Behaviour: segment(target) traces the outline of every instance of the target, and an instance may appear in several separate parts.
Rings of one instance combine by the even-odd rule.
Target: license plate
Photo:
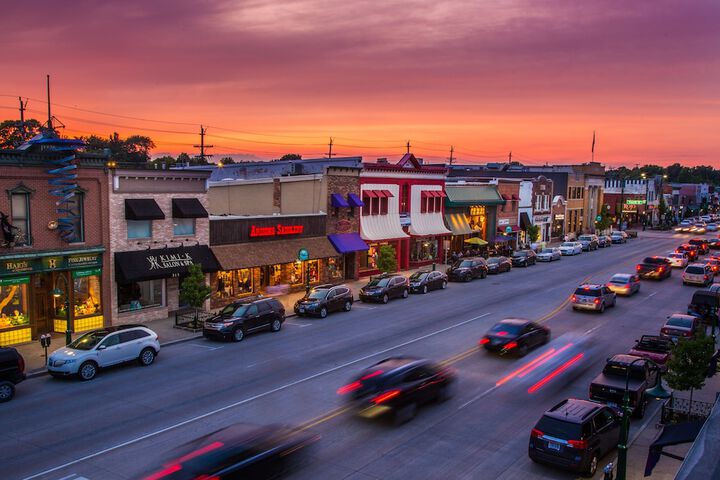
[[[305,309],[303,308],[299,308],[299,313],[304,313],[305,311]]]
[[[548,441],[548,449],[557,450],[555,451],[560,451],[562,445],[556,442]]]
[[[618,404],[614,402],[607,402],[607,405],[614,408],[617,408]]]

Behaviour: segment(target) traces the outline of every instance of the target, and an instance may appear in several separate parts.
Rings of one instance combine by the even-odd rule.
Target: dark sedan
[[[537,260],[537,256],[534,251],[530,250],[521,250],[513,253],[511,257],[512,267],[527,267],[531,265],[535,265]]]
[[[397,275],[381,275],[373,278],[369,283],[362,287],[359,293],[359,297],[362,302],[380,302],[386,304],[390,299],[397,298],[407,298],[409,293],[409,288],[407,283],[407,279],[403,276]]]
[[[532,349],[545,344],[550,340],[550,329],[531,321],[522,319],[504,319],[493,326],[479,342],[486,350],[503,354],[516,354],[523,356]]]
[[[431,290],[444,289],[447,287],[448,280],[446,274],[438,271],[417,271],[411,275],[408,279],[411,294],[412,293],[420,293],[424,294]]]
[[[311,315],[316,315],[322,318],[326,317],[328,313],[338,311],[343,311],[347,312],[351,310],[353,302],[353,295],[349,287],[342,285],[329,285],[320,285],[313,288],[304,296],[295,303],[294,310],[298,316]]]
[[[510,271],[512,267],[512,262],[507,257],[501,256],[496,257],[490,257],[487,261],[488,269],[488,273],[493,274],[501,273]]]
[[[452,281],[463,281],[468,282],[475,278],[486,278],[488,271],[488,266],[484,258],[480,257],[470,257],[457,260],[447,271],[448,279]]]

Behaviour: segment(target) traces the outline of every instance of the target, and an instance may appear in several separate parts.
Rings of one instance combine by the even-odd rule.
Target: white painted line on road
[[[493,391],[498,388],[497,386],[493,386],[484,392],[480,394],[458,407],[458,410],[460,410],[475,402],[476,401],[481,399],[489,394]]]
[[[351,365],[434,336],[464,325],[489,315],[491,313],[485,313],[472,318],[398,344],[328,369],[247,398],[185,420],[169,426],[104,449],[24,478],[23,480],[31,480],[105,454],[175,429],[191,423],[267,396],[336,371]]]
[[[56,480],[67,480],[72,478],[76,478],[77,476],[77,474],[71,474],[69,475]]]
[[[604,325],[598,325],[588,330],[583,334],[588,335],[602,326]]]
[[[187,343],[188,346],[190,346],[207,349],[210,350],[215,350],[220,349],[225,347],[223,346],[211,346],[203,345],[192,343]]]
[[[313,325],[310,323],[300,323],[286,320],[284,323],[290,325],[302,327],[307,327]]]

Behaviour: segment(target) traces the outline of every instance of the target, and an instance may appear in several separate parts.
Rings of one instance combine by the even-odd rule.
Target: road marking
[[[326,413],[306,422],[299,427],[299,431],[304,431],[313,427],[320,424],[330,420],[352,409],[349,406],[347,407],[339,407],[331,411]]]
[[[363,309],[372,310],[378,308],[377,306],[371,306],[354,304],[352,308],[355,309]]]
[[[299,384],[306,382],[368,359],[417,342],[462,326],[491,314],[485,313],[472,318],[415,338],[399,344],[378,351],[322,371],[253,396],[244,399],[160,429],[95,452],[24,478],[24,480],[29,480],[61,470],[68,467],[136,443],[219,413],[287,389]],[[315,425],[326,420],[314,422]],[[325,415],[328,420],[333,417]]]
[[[74,474],[74,473],[67,476],[61,478],[56,480],[68,480],[72,478],[77,478],[77,474]]]
[[[588,335],[602,326],[604,325],[600,324],[588,330],[584,333],[584,335]]]
[[[290,325],[302,327],[305,327],[312,326],[312,323],[300,323],[286,320],[284,323]]]
[[[649,299],[658,293],[659,292],[653,292],[651,293],[644,298],[643,299],[642,301],[648,300]]]
[[[203,345],[192,343],[187,343],[188,346],[190,346],[207,349],[210,350],[215,350],[220,349],[225,347],[223,346],[211,346]]]
[[[475,402],[476,401],[481,399],[486,396],[493,391],[499,387],[495,386],[494,386],[480,394],[458,407],[458,410],[460,410]]]

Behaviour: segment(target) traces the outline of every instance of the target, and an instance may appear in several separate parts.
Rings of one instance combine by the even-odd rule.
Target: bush
[[[380,247],[378,252],[377,267],[380,271],[385,272],[395,272],[397,268],[396,252],[394,247],[390,245],[384,245]]]

